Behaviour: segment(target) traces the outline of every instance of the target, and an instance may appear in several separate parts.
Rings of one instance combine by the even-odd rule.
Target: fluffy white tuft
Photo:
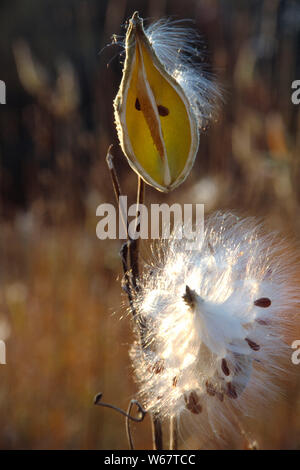
[[[204,49],[203,42],[197,32],[193,28],[188,28],[179,20],[162,19],[149,25],[145,29],[145,33],[155,52],[160,61],[164,66],[166,70],[181,86],[189,100],[199,125],[199,127],[204,127],[213,117],[217,108],[217,104],[222,96],[216,83],[212,78],[211,74],[205,71],[204,55],[203,50]]]
[[[206,71],[205,55],[204,52],[205,47],[198,33],[192,28],[187,28],[183,20],[172,20],[168,18],[157,21],[144,28],[145,33],[155,53],[169,75],[171,75],[179,84],[188,98],[198,124],[199,128],[204,129],[207,124],[217,115],[218,107],[222,99],[222,93],[211,73]],[[115,35],[113,37],[113,43],[118,44],[126,50],[125,38]]]
[[[234,215],[217,213],[206,221],[203,244],[199,242],[199,250],[188,251],[184,240],[174,239],[162,242],[161,252],[145,270],[136,301],[138,316],[144,327],[143,348],[138,340],[132,348],[131,354],[137,378],[140,384],[140,396],[146,409],[163,417],[175,417],[184,422],[202,439],[210,435],[226,439],[240,416],[255,415],[258,403],[268,406],[280,390],[275,381],[284,371],[284,360],[290,361],[290,350],[283,339],[299,305],[300,292],[293,282],[295,260],[283,242],[274,235],[266,235],[254,219],[240,219]]]

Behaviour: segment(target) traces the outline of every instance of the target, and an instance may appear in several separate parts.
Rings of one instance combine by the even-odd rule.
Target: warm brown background
[[[113,121],[112,102],[120,83],[121,69],[117,46],[100,50],[110,42],[112,33],[124,34],[124,22],[137,8],[142,17],[157,19],[169,14],[177,18],[191,18],[208,43],[210,53],[208,59],[224,89],[225,102],[218,121],[202,136],[198,157],[192,173],[184,184],[167,197],[147,187],[147,201],[205,202],[207,213],[219,208],[264,217],[267,227],[280,230],[299,241],[300,235],[299,201],[300,197],[300,106],[291,104],[291,82],[300,78],[300,6],[298,1],[268,0],[142,0],[138,1],[60,0],[2,0],[0,14],[0,79],[7,83],[7,105],[0,107],[0,212],[0,336],[7,343],[7,365],[0,365],[0,448],[90,448],[115,449],[127,447],[123,419],[114,412],[93,406],[93,395],[101,390],[106,400],[125,408],[136,390],[128,356],[128,346],[132,340],[128,319],[124,316],[126,299],[121,295],[120,280],[119,241],[99,241],[96,237],[96,207],[103,202],[114,202],[112,190],[104,159],[108,145],[112,142],[124,188],[133,202],[136,178],[119,150]],[[300,448],[300,387],[296,383],[300,373],[300,366],[294,366],[289,395],[271,407],[267,416],[256,428],[263,446],[275,448]],[[135,434],[137,447],[146,448],[151,446],[147,419]],[[296,326],[293,339],[300,339],[300,328]]]

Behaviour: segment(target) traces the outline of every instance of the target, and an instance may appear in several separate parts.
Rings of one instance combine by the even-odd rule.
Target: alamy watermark
[[[291,346],[292,349],[296,349],[295,350],[292,354],[291,359],[293,364],[295,365],[299,365],[300,363],[300,340],[294,340]]]
[[[6,104],[6,85],[4,81],[0,80],[0,104]],[[0,340],[0,364],[6,364],[6,346],[4,341],[2,340]]]
[[[2,340],[0,340],[0,364],[5,365],[6,363],[6,345],[4,341]]]
[[[298,105],[300,104],[300,80],[294,80],[292,83],[291,88],[296,91],[294,91],[291,96],[291,100],[293,104]]]
[[[6,85],[4,81],[0,80],[0,104],[6,104]]]
[[[204,204],[182,204],[176,203],[169,205],[165,203],[161,204],[151,204],[149,209],[143,204],[133,204],[128,207],[127,202],[127,196],[119,196],[118,213],[114,205],[109,203],[100,204],[97,208],[96,215],[102,219],[97,223],[96,231],[97,237],[102,240],[109,239],[127,239],[127,229],[130,239],[157,239],[161,238],[166,239],[176,237],[176,239],[185,239],[187,242],[187,249],[199,249],[199,243],[203,242],[204,228]],[[173,236],[171,228],[176,228]],[[132,220],[128,219],[132,216]]]
[[[292,83],[291,88],[296,91],[294,91],[291,96],[291,100],[293,104],[298,105],[300,104],[300,80],[294,80]],[[300,340],[296,340],[292,343],[291,348],[296,350],[292,353],[291,359],[293,364],[295,365],[299,365],[300,363]]]

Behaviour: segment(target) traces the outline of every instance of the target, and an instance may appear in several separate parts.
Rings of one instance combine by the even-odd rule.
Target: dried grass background
[[[124,33],[120,26],[137,9],[142,17],[156,19],[169,14],[177,18],[191,18],[208,43],[208,60],[224,89],[225,101],[218,120],[202,135],[198,157],[192,173],[183,185],[168,196],[158,193],[147,187],[147,202],[204,202],[207,213],[216,209],[233,209],[243,215],[263,216],[268,229],[277,229],[299,242],[300,236],[299,200],[300,196],[300,106],[291,104],[291,82],[300,78],[300,2],[289,0],[167,0],[106,0],[27,1],[3,0],[0,9],[0,78],[7,84],[7,104],[0,107],[0,213],[0,339],[5,339],[7,347],[7,365],[0,365],[0,448],[127,449],[123,419],[112,411],[93,406],[93,395],[101,390],[106,400],[125,408],[136,390],[127,351],[132,339],[128,319],[123,316],[125,300],[120,287],[119,241],[101,241],[96,238],[96,207],[103,202],[115,202],[105,162],[107,146],[112,142],[124,188],[133,203],[136,178],[119,149],[113,122],[112,103],[121,78],[121,68],[116,46],[99,51],[110,41],[112,33]],[[287,396],[271,406],[255,430],[266,448],[300,448],[300,366],[294,366]],[[148,417],[134,434],[137,448],[151,448]],[[300,339],[300,320],[291,339]]]

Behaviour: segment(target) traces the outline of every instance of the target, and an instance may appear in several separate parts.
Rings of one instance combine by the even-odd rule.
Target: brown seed
[[[197,404],[193,404],[193,406],[188,408],[193,414],[200,414],[202,411],[202,407],[198,402]]]
[[[207,381],[206,380],[205,386],[206,384],[206,390],[208,395],[213,396],[215,396],[216,392],[212,384]]]
[[[135,107],[139,112],[141,109],[140,103],[138,98],[137,97],[135,103]]]
[[[227,390],[226,392],[229,397],[233,399],[236,399],[238,396],[236,390],[234,386],[231,382],[228,382],[227,385]]]
[[[245,341],[248,343],[249,347],[255,351],[258,351],[260,349],[260,345],[259,345],[250,339],[249,338],[245,338]]]
[[[264,320],[256,318],[255,321],[259,324],[264,326],[269,324]]]
[[[194,414],[200,414],[202,411],[202,407],[199,402],[199,398],[196,392],[195,391],[191,391],[188,397],[185,394],[184,398],[186,403],[186,408]]]
[[[176,387],[177,385],[178,379],[176,375],[173,379],[172,383],[173,387]]]
[[[211,254],[214,254],[214,250],[210,242],[208,240],[208,247]]]
[[[164,364],[162,360],[159,360],[153,365],[152,370],[155,374],[157,374],[161,373],[164,369]]]
[[[266,308],[270,306],[271,305],[271,301],[270,299],[266,297],[262,297],[254,301],[254,305],[262,308]]]
[[[221,363],[221,367],[223,372],[225,375],[225,376],[229,376],[230,374],[230,370],[229,370],[227,362],[225,358],[223,358]]]
[[[186,286],[186,290],[184,296],[183,294],[183,299],[188,306],[193,309],[195,305],[196,298],[195,297],[195,293],[192,289],[191,290],[187,284]]]
[[[193,403],[198,403],[199,399],[199,398],[196,392],[194,391],[192,391],[189,396],[189,400],[192,400]]]
[[[161,105],[158,105],[158,111],[160,116],[167,116],[169,113],[169,109]]]

